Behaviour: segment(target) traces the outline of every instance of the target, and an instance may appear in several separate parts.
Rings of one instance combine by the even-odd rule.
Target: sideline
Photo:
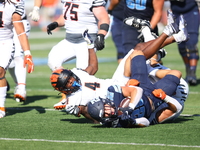
[[[128,143],[112,142],[100,142],[84,141],[71,141],[55,140],[39,139],[24,139],[8,138],[0,138],[0,140],[13,141],[37,141],[42,142],[40,141],[47,142],[63,143],[81,143],[96,144],[106,144],[117,145],[115,144],[120,145],[141,145],[156,146],[161,146],[176,147],[181,147],[196,148],[200,148],[200,146],[196,145],[197,146],[182,145],[178,145],[166,144],[152,143],[146,144],[148,143]]]

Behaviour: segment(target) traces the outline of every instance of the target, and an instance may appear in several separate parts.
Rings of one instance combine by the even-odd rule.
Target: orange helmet
[[[54,71],[53,72],[50,78],[51,84],[53,88],[54,86],[54,89],[61,92],[65,94],[70,94],[75,92],[80,89],[80,87],[81,83],[79,78],[70,70],[64,69],[58,69]],[[74,84],[70,87],[67,88],[66,85],[68,81],[72,76],[75,79]]]

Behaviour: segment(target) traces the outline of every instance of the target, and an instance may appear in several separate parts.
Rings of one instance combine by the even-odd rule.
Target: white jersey
[[[66,32],[69,33],[84,33],[82,32],[86,29],[89,29],[89,33],[97,33],[98,29],[97,21],[92,11],[93,6],[94,7],[103,6],[105,5],[105,1],[103,0],[63,0],[61,1],[63,4],[63,16],[64,14]]]
[[[16,5],[15,5],[11,3],[6,2],[4,5],[4,3],[0,3],[0,20],[1,18],[0,23],[0,41],[5,40],[12,39],[13,37],[13,33],[12,28],[13,30],[12,17],[13,13],[15,13],[15,12],[22,16],[23,16],[25,12],[24,9],[24,5],[23,1],[21,2],[17,2]]]
[[[78,91],[68,96],[68,105],[85,105],[91,100],[99,97],[106,98],[107,92],[108,87],[112,85],[113,80],[111,79],[101,79],[94,77],[96,76],[90,75],[86,72],[80,69],[75,68],[71,70],[71,71],[80,78],[82,86],[81,87]]]

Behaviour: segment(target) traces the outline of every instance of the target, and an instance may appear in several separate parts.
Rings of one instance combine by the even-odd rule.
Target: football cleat
[[[161,59],[165,57],[167,53],[165,50],[165,48],[164,50],[163,48],[159,50],[157,54],[157,62],[161,61]]]
[[[26,91],[21,89],[17,86],[16,86],[14,94],[14,97],[17,102],[24,102],[26,99]]]
[[[6,117],[5,116],[5,107],[0,107],[0,118]]]
[[[185,80],[190,86],[194,86],[197,85],[197,81],[196,76],[187,76]]]
[[[171,23],[173,24],[166,25],[163,31],[166,35],[170,36],[174,34],[179,32],[179,28],[177,24],[175,23]]]
[[[180,42],[187,41],[189,39],[189,35],[186,28],[187,25],[185,20],[184,19],[183,15],[180,15],[179,20],[179,29],[180,31],[176,34],[173,35],[174,38],[177,43],[182,43]]]
[[[65,109],[65,108],[67,104],[67,99],[65,94],[62,94],[62,98],[59,102],[54,105],[54,109],[59,110]]]
[[[174,15],[170,9],[168,9],[167,12],[167,25],[174,23],[175,23],[175,16]]]
[[[143,27],[147,26],[148,27],[151,29],[151,26],[149,21],[140,19],[133,16],[131,17],[129,17],[123,20],[123,22],[127,25],[134,27],[139,31],[141,31]]]
[[[84,39],[87,43],[88,45],[89,50],[90,49],[94,48],[94,46],[93,41],[91,37],[88,33],[88,29],[86,29],[83,33],[82,35]]]

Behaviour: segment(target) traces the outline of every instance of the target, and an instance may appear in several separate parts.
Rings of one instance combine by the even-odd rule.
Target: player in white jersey
[[[15,51],[14,58],[10,65],[8,69],[16,85],[14,93],[14,98],[15,98],[17,102],[24,102],[26,99],[26,68],[24,68],[23,63],[23,56],[24,54],[22,49],[18,38],[16,32],[14,28],[14,43]],[[35,0],[35,2],[33,10],[30,14],[32,20],[37,21],[39,20],[39,7],[41,6],[42,0]],[[31,29],[31,27],[26,15],[26,11],[22,16],[22,20],[27,37],[28,37]],[[25,4],[24,0],[22,0],[24,4]]]
[[[82,82],[81,77],[82,79],[82,75],[73,73],[72,75],[68,74],[67,75],[63,75],[63,73],[61,73],[63,69],[61,69],[58,73],[56,69],[51,76],[51,82],[53,87],[57,90],[68,95],[67,100],[63,101],[60,102],[54,105],[54,108],[58,109],[62,109],[63,107],[61,106],[64,106],[67,112],[74,115],[79,116],[81,112],[86,118],[87,113],[86,106],[86,102],[90,101],[92,97],[89,97],[89,95],[94,95],[93,99],[96,98],[94,93],[96,89],[101,88],[102,88],[101,83],[102,80],[96,79],[96,82],[92,82],[88,83]],[[164,42],[169,39],[173,39],[174,38],[170,36],[170,38],[158,38],[154,40],[145,43],[141,43],[134,49],[138,49],[143,50],[147,59],[154,55],[156,51],[160,48],[160,46],[165,46],[163,42]],[[105,88],[107,86],[106,90],[102,90],[102,92],[107,90],[109,86],[114,84],[118,84],[119,82],[122,78],[118,79],[119,76],[123,77],[123,70],[117,69],[118,75],[115,76],[116,78],[108,79],[107,80],[107,85],[103,83]],[[84,88],[88,88],[89,84],[91,88],[90,92],[89,89],[86,95],[86,93],[79,94],[79,96],[73,99],[77,93],[80,88],[80,92],[82,92]],[[79,84],[74,84],[73,76],[77,76],[79,80]],[[170,25],[169,26],[165,28],[164,32],[161,36],[169,30],[168,28]],[[92,76],[87,73],[88,75],[87,79],[88,78],[94,78],[94,76]],[[76,91],[70,92],[70,90],[75,88],[76,86]],[[107,93],[106,91],[105,93],[100,93],[105,96]],[[157,41],[159,41],[159,45],[158,45]],[[124,85],[127,83],[121,83]],[[86,97],[82,97],[83,94]],[[80,103],[85,105],[79,105]],[[152,44],[155,42],[157,44]],[[98,81],[100,82],[98,84],[97,80]],[[169,32],[173,32],[175,31],[171,31]],[[91,118],[87,116],[87,118]],[[85,100],[82,102],[80,101]],[[169,35],[169,33],[166,34]],[[90,80],[93,81],[95,80]],[[69,94],[72,93],[71,95]],[[95,95],[98,96],[100,95]]]
[[[18,0],[17,1],[13,0],[1,0],[0,3],[0,19],[1,17],[0,24],[0,45],[1,49],[0,62],[0,118],[4,117],[5,115],[5,103],[7,88],[6,79],[5,77],[6,71],[14,55],[13,40],[13,26],[15,29],[18,37],[20,41],[21,46],[24,51],[24,56],[25,54],[24,61],[24,68],[27,64],[28,66],[28,73],[31,73],[33,70],[34,64],[33,66],[32,57],[30,51],[30,46],[26,35],[24,29],[23,24],[21,19],[24,13],[24,5],[22,1]]]
[[[48,65],[53,72],[55,69],[62,68],[63,63],[72,59],[76,58],[76,67],[84,69],[88,66],[88,49],[87,44],[83,37],[82,38],[82,33],[88,28],[88,32],[93,40],[96,48],[100,50],[104,48],[104,38],[108,31],[109,27],[109,17],[104,5],[106,4],[104,0],[62,0],[63,6],[63,14],[59,18],[59,19],[52,23],[47,26],[47,30],[48,34],[51,34],[51,31],[58,27],[61,27],[65,26],[66,32],[66,38],[61,41],[56,45],[52,48],[48,56]]]

